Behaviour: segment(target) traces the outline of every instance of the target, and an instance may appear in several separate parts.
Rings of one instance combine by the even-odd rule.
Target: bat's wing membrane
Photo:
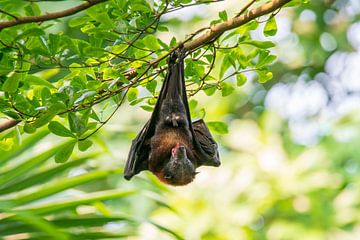
[[[197,160],[197,165],[199,166],[203,165],[210,166],[219,166],[220,162],[217,144],[211,135],[211,134],[204,121],[201,119],[196,121],[191,124],[189,124],[189,128],[192,133],[193,137],[193,141],[195,146],[195,153]],[[184,73],[184,65],[183,61],[185,57],[185,49],[181,49],[179,56],[179,70],[178,68],[179,74],[179,79],[182,97],[185,107],[189,123],[191,123],[191,117],[187,99],[185,82]]]
[[[168,71],[161,89],[160,94],[156,103],[151,117],[137,136],[132,142],[131,148],[128,157],[125,167],[124,174],[125,179],[129,180],[135,175],[144,170],[148,170],[148,166],[149,156],[151,151],[150,144],[150,139],[154,134],[157,122],[158,122],[161,106],[164,102],[167,93],[171,87],[170,84],[171,77],[175,77],[176,72],[173,71],[175,62],[178,56],[174,54],[170,57],[168,61],[169,67],[169,71]],[[178,89],[175,87],[176,91]]]
[[[129,180],[135,175],[144,170],[148,170],[148,159],[150,150],[150,146],[149,145],[145,143],[146,139],[146,137],[149,127],[150,123],[150,119],[137,136],[132,142],[132,145],[129,153],[124,172],[124,175],[125,179]]]
[[[188,127],[192,135],[192,139],[195,148],[196,164],[198,166],[204,165],[211,166],[219,166],[220,162],[219,158],[218,147],[204,121],[200,120],[196,121],[191,124],[191,120],[186,91],[184,72],[184,67],[185,49],[183,48],[177,53],[175,52],[171,54],[168,60],[169,69],[161,89],[159,97],[155,105],[154,110],[150,119],[133,141],[126,164],[124,174],[125,179],[130,180],[135,175],[144,170],[148,170],[148,163],[151,150],[150,145],[150,139],[154,136],[156,125],[159,120],[160,112],[162,104],[175,104],[171,102],[179,96],[181,96],[179,101],[183,103],[179,105],[185,107],[185,112],[188,123]]]
[[[217,143],[215,141],[211,135],[211,134],[205,123],[202,119],[193,122],[193,126],[196,142],[197,140],[199,147],[200,145],[200,151],[198,151],[198,166],[204,165],[209,166],[219,166],[220,162]]]

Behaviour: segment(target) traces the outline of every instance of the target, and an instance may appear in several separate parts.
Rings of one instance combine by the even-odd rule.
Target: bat
[[[173,52],[168,59],[168,70],[157,101],[151,117],[133,141],[129,153],[124,172],[124,176],[126,180],[130,180],[133,176],[144,170],[149,170],[163,182],[167,184],[176,186],[185,185],[193,181],[197,173],[195,169],[203,165],[208,166],[219,166],[220,162],[218,150],[218,147],[205,123],[202,119],[192,122],[191,120],[186,91],[184,75],[184,67],[185,49],[183,48],[177,52]]]

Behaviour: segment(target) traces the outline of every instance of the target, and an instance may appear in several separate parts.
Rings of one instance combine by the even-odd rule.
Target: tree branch
[[[69,16],[84,10],[97,4],[108,1],[109,0],[88,0],[85,2],[75,7],[71,8],[65,10],[46,14],[38,16],[33,16],[17,17],[13,20],[8,21],[0,22],[0,31],[3,29],[22,24],[27,23],[40,22],[61,18],[67,16]],[[11,16],[13,16],[8,13],[4,13]]]
[[[246,14],[235,17],[227,21],[216,24],[210,27],[208,31],[196,39],[184,44],[184,47],[188,50],[192,50],[197,48],[211,41],[215,37],[229,30],[239,27],[256,18],[267,14],[272,12],[275,10],[280,8],[287,3],[292,0],[274,0],[261,6],[247,12]]]
[[[207,28],[203,28],[190,35],[191,36],[182,42],[181,42],[169,52],[165,55],[151,61],[150,66],[155,66],[162,60],[167,57],[170,53],[183,46],[189,51],[193,50],[197,48],[212,42],[216,38],[226,31],[239,27],[256,18],[267,14],[279,9],[287,3],[293,0],[274,0],[270,2],[260,6],[247,12],[246,14],[238,16],[239,14],[232,18],[227,21],[219,23]],[[137,69],[132,69],[124,74],[129,80],[137,76]],[[197,38],[193,40],[191,40],[193,36],[206,29],[208,29],[208,31]],[[253,0],[241,10],[241,13],[245,12],[247,8],[251,6],[254,2]]]
[[[7,120],[0,122],[0,132],[2,132],[15,126],[21,121],[19,120],[9,119],[5,119]]]
[[[202,46],[210,43],[217,37],[226,31],[239,27],[256,18],[267,14],[279,9],[292,0],[272,0],[272,1],[251,10],[242,15],[233,17],[227,21],[219,23],[207,28],[201,29],[183,41],[181,42],[168,53],[152,61],[141,76],[139,76],[139,80],[151,67],[154,67],[164,58],[179,47],[184,46],[189,51],[194,50]],[[71,15],[97,4],[108,0],[87,0],[87,2],[76,7],[64,11],[52,13],[40,16],[20,17],[14,20],[5,22],[0,22],[0,31],[2,29],[20,24],[32,22],[39,22],[53,19]],[[20,121],[14,120],[6,120],[8,121],[0,124],[0,132],[1,132],[16,125]],[[124,75],[130,80],[138,75],[137,69],[130,69]],[[197,34],[206,29],[209,30],[194,40],[190,40]],[[253,1],[246,5],[249,8]],[[242,9],[241,12],[245,12],[246,9]],[[122,87],[119,91],[123,91]]]

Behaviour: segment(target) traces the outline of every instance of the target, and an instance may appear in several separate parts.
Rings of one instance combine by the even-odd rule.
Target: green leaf
[[[70,157],[73,151],[74,147],[76,143],[76,141],[74,140],[70,142],[61,147],[57,152],[55,156],[55,162],[58,163],[63,163],[67,161]]]
[[[155,108],[147,105],[141,105],[143,106],[139,106],[144,110],[150,112],[152,112],[154,109]]]
[[[189,104],[190,112],[194,111],[198,104],[198,101],[194,100],[196,99],[191,99],[189,102]]]
[[[24,7],[25,12],[27,16],[33,16],[40,15],[41,13],[41,11],[37,3],[31,3]]]
[[[224,75],[228,70],[231,66],[235,66],[233,64],[233,60],[231,55],[230,54],[226,54],[228,55],[225,55],[221,64],[220,72],[219,75],[220,79],[222,79]]]
[[[15,208],[12,203],[8,201],[0,200],[0,212],[10,213],[14,215],[11,220],[15,219],[26,225],[32,229],[37,229],[44,233],[48,234],[49,239],[60,240],[69,240],[69,236],[65,232],[61,231],[54,225],[44,218],[38,216],[34,214],[30,211],[22,210],[14,210]],[[18,224],[12,222],[11,226],[16,228]],[[6,225],[5,228],[5,236],[7,235],[6,232]],[[6,221],[6,218],[1,219]],[[1,224],[2,226],[6,224]],[[22,227],[25,228],[27,227]]]
[[[207,96],[209,96],[213,95],[216,91],[217,88],[215,86],[211,86],[209,87],[203,88],[203,90]]]
[[[38,128],[46,124],[54,118],[57,113],[55,112],[47,111],[49,112],[47,112],[42,115],[37,119],[35,121],[33,125],[34,126]]]
[[[56,34],[51,34],[50,32],[49,37],[49,42],[50,42],[49,44],[50,52],[54,55],[58,53],[59,48],[61,40],[61,39],[60,35]]]
[[[18,88],[20,81],[22,80],[23,74],[21,73],[12,72],[8,78],[7,78],[2,86],[2,89],[3,91],[12,93],[16,91]]]
[[[60,123],[56,121],[51,121],[48,126],[48,129],[53,133],[59,136],[66,137],[71,137],[75,138],[75,135],[68,129]]]
[[[81,17],[76,17],[71,19],[69,22],[69,26],[72,27],[77,27],[83,25],[87,23],[91,20],[91,18],[86,16],[79,16]]]
[[[263,31],[265,36],[274,36],[277,32],[277,26],[276,21],[274,16],[270,18],[266,23]]]
[[[101,227],[107,223],[117,222],[122,221],[126,223],[132,220],[122,217],[115,218],[117,217],[103,217],[103,221],[99,220],[100,221],[94,221],[88,221],[82,217],[70,217],[58,219],[52,219],[48,221],[57,227],[64,231],[64,227],[67,235],[70,230],[65,228],[80,228],[89,229],[100,225],[94,224],[97,222],[102,223]],[[59,237],[56,231],[51,232],[51,234],[44,234],[43,229],[39,229],[34,226],[26,225],[16,221],[9,221],[5,228],[6,235],[15,235],[23,233],[28,234],[30,231],[32,236],[37,236],[39,237],[29,238],[28,239],[44,240],[47,239],[59,240],[58,237]],[[90,239],[93,240],[100,239],[98,240],[111,239],[126,239],[135,235],[135,233],[131,231],[119,232],[114,233],[104,232],[100,230],[95,232],[80,231],[76,231],[69,234],[71,236],[66,238],[66,240],[72,239],[81,240],[86,240]],[[41,232],[36,231],[36,229],[40,230]],[[83,220],[85,224],[81,224]],[[86,216],[87,219],[91,216]],[[108,221],[105,223],[106,219]],[[2,233],[0,231],[0,236]],[[55,237],[50,237],[54,235]],[[91,225],[92,222],[94,223]]]
[[[259,69],[260,68],[269,64],[273,62],[276,58],[276,56],[274,55],[270,55],[270,51],[267,50],[263,51],[265,50],[259,52],[259,56],[258,61],[256,65]]]
[[[157,30],[163,32],[169,32],[169,29],[165,26],[158,26]]]
[[[63,103],[59,102],[57,102],[55,103],[49,107],[49,109],[38,118],[37,118],[33,124],[33,126],[37,127],[38,128],[44,125],[45,125],[53,119],[59,112],[63,111],[65,107]]]
[[[70,112],[68,114],[68,120],[70,128],[71,131],[76,133],[79,136],[85,132],[86,131],[87,119],[85,118],[82,119],[82,118],[78,116],[78,114]]]
[[[160,46],[159,45],[157,38],[153,35],[147,35],[143,40],[143,41],[145,45],[148,49],[155,50],[159,49]]]
[[[265,49],[274,47],[276,45],[273,42],[269,41],[261,41],[251,40],[248,40],[240,42],[242,44],[246,44],[254,46],[260,48]]]
[[[132,88],[128,91],[127,96],[127,98],[129,102],[131,102],[135,100],[136,100],[136,99],[138,95],[138,89],[136,88]]]
[[[31,170],[37,167],[41,164],[46,161],[65,146],[68,144],[66,142],[65,144],[61,144],[50,149],[40,154],[34,156],[28,159],[26,159],[22,162],[12,167],[6,171],[0,172],[1,177],[0,180],[0,186],[6,183],[7,184],[21,177],[23,177],[31,172]]]
[[[53,178],[65,171],[69,169],[73,168],[82,164],[88,160],[100,155],[97,153],[94,154],[91,154],[78,159],[73,160],[61,165],[57,165],[51,168],[47,168],[35,174],[25,178],[21,179],[17,178],[15,181],[10,184],[5,184],[0,187],[0,195],[7,194],[13,192],[18,192],[24,189],[38,185],[43,183],[48,182]]]
[[[55,201],[48,203],[25,207],[23,209],[31,211],[36,214],[40,214],[53,213],[65,209],[72,209],[77,206],[98,201],[108,200],[113,199],[125,197],[137,193],[136,191],[126,190],[127,191],[111,190],[96,192],[95,193],[83,194],[79,197],[73,197],[65,200],[63,199]]]
[[[174,36],[171,40],[169,45],[171,46],[169,47],[175,47],[177,43],[177,41],[175,37]]]
[[[37,37],[45,35],[45,31],[43,29],[37,28],[31,28],[24,31],[24,32],[18,35],[15,39],[18,40],[23,39],[34,36],[35,37]]]
[[[21,145],[11,151],[7,152],[0,151],[0,166],[2,166],[10,160],[11,160],[18,156],[22,153],[30,148],[43,138],[48,135],[49,132],[44,130],[42,130],[35,134],[33,134],[29,137],[26,138]]]
[[[209,122],[206,122],[206,123],[210,130],[218,134],[227,134],[228,132],[228,125],[226,123],[218,121],[213,121]]]
[[[17,120],[21,119],[20,115],[17,113],[13,111],[9,110],[2,110],[2,114],[3,113],[13,119]]]
[[[222,11],[218,13],[221,20],[223,21],[227,21],[228,19],[227,13],[224,9],[224,11]]]
[[[227,83],[223,82],[221,84],[221,92],[223,97],[230,95],[234,90],[234,87],[231,85]]]
[[[247,80],[247,79],[246,75],[242,73],[238,73],[236,76],[237,82],[237,86],[241,86],[245,84]]]
[[[83,140],[78,142],[78,149],[83,152],[85,151],[92,146],[93,142],[91,140],[87,139]]]
[[[165,50],[169,50],[169,46],[165,43],[159,39],[157,39],[160,46]]]
[[[114,170],[101,170],[93,171],[76,176],[68,178],[62,179],[62,181],[55,181],[44,186],[31,192],[20,195],[16,197],[11,201],[17,205],[23,205],[49,196],[74,187],[83,184],[96,180],[105,178],[111,175],[122,173],[118,168]]]
[[[95,95],[96,93],[96,91],[92,90],[93,91],[88,91],[84,93],[78,98],[74,101],[74,104],[76,104],[83,101],[83,100],[87,98]]]
[[[273,78],[273,76],[272,72],[262,71],[257,71],[258,77],[258,82],[263,83],[264,83]]]
[[[146,89],[150,91],[149,92],[153,94],[155,91],[157,85],[157,81],[153,80],[149,82],[148,82],[146,86]]]
[[[17,146],[20,145],[21,145],[22,141],[22,137],[18,126],[15,126],[14,129],[15,134],[14,135],[13,140],[14,138],[14,144],[15,142]]]
[[[152,221],[149,221],[150,223],[159,229],[170,234],[174,237],[174,239],[180,240],[184,240],[184,238],[179,235],[179,234],[168,228],[162,225],[156,223]]]
[[[35,133],[37,128],[32,125],[33,124],[25,123],[24,127],[23,128],[24,132],[28,133],[29,134]]]
[[[151,10],[147,4],[143,4],[137,3],[135,4],[133,4],[132,7],[132,11],[148,12],[151,12]]]
[[[9,150],[12,150],[14,145],[14,142],[12,138],[5,138],[7,139],[2,139],[0,142],[0,150],[8,152],[12,152]]]

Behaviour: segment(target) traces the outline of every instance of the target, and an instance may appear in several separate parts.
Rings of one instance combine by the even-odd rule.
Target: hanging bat
[[[133,141],[125,168],[124,175],[125,179],[129,180],[135,175],[144,170],[149,170],[159,178],[164,183],[176,186],[185,185],[193,181],[197,173],[196,168],[203,165],[210,166],[219,166],[220,164],[218,149],[217,145],[205,123],[202,119],[192,123],[186,93],[184,74],[184,65],[185,49],[181,49],[178,53],[174,52],[168,59],[168,64],[169,68],[151,117],[137,136]]]

